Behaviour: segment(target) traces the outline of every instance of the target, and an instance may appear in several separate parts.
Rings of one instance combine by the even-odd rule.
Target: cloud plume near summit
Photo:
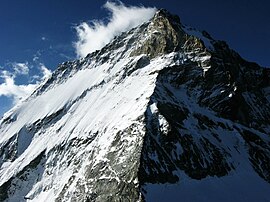
[[[103,7],[108,10],[110,14],[107,24],[103,21],[97,20],[92,21],[91,24],[84,22],[79,25],[75,27],[77,33],[78,41],[74,43],[75,49],[76,49],[76,53],[78,57],[83,57],[90,53],[100,49],[112,40],[116,36],[123,32],[135,27],[149,20],[153,16],[156,11],[156,8],[148,8],[141,6],[125,6],[122,2],[118,1],[117,2],[111,1],[107,1]]]

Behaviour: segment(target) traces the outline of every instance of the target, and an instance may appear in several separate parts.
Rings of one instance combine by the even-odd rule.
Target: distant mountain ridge
[[[159,9],[151,20],[118,36],[103,48],[81,59],[61,64],[48,80],[37,89],[28,99],[5,114],[0,123],[0,201],[190,201],[269,201],[270,177],[270,70],[244,60],[223,41],[216,41],[206,32],[201,32],[183,25],[178,17],[163,9]]]

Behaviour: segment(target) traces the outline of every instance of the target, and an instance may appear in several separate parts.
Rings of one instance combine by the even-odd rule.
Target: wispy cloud
[[[42,50],[38,50],[33,56],[32,62],[33,61],[35,63],[39,61],[41,54]]]
[[[15,62],[13,63],[12,64],[13,68],[15,72],[15,74],[19,74],[26,75],[29,73],[29,69],[27,61],[26,63],[19,63]]]
[[[40,63],[40,68],[42,72],[42,76],[41,81],[46,80],[52,75],[51,69],[50,71],[44,64]]]
[[[79,25],[75,27],[77,32],[78,41],[74,43],[76,49],[76,53],[78,57],[84,57],[89,53],[94,51],[100,49],[116,36],[120,34],[121,32],[126,31],[141,24],[146,21],[148,21],[154,14],[157,8],[148,8],[141,6],[126,6],[120,1],[115,2],[111,1],[107,1],[104,6],[109,12],[110,16],[107,23],[101,21],[95,20],[90,24],[84,22]]]

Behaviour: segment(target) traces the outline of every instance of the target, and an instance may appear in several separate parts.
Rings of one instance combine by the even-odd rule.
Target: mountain
[[[0,123],[0,201],[103,201],[265,201],[269,201],[270,179],[270,70],[244,60],[224,42],[215,40],[205,31],[201,32],[182,24],[179,18],[162,9],[157,11],[151,20],[115,38],[103,48],[81,59],[61,64],[49,79],[38,87],[29,98],[6,113]]]

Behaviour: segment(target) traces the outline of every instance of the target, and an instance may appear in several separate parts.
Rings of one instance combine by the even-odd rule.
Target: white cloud
[[[42,72],[43,75],[41,80],[45,80],[49,78],[52,74],[51,70],[50,70],[47,68],[46,67],[44,64],[40,63],[40,68]]]
[[[76,47],[76,52],[78,57],[84,57],[89,53],[102,48],[105,45],[117,35],[121,33],[139,25],[148,20],[153,16],[156,11],[156,8],[148,8],[141,6],[140,7],[134,6],[126,6],[121,2],[117,2],[108,1],[104,6],[111,14],[106,25],[103,21],[93,21],[91,25],[85,22],[82,23],[76,27],[78,41],[74,43],[75,49]]]
[[[17,85],[15,81],[17,74],[18,74],[16,70],[12,73],[6,70],[0,71],[0,76],[4,81],[0,86],[0,96],[4,96],[9,97],[13,99],[13,103],[14,105],[18,103],[19,101],[23,100],[32,94],[33,92],[39,84],[50,77],[52,73],[48,68],[46,68],[44,64],[40,63],[40,67],[39,68],[41,72],[42,76],[34,76],[36,81],[35,83],[27,84]],[[19,67],[23,67],[25,65],[18,65],[23,63],[16,63]],[[22,73],[21,71],[20,74]]]
[[[12,63],[13,68],[15,72],[15,74],[19,74],[26,75],[29,73],[29,69],[27,61],[26,63],[18,63],[14,62],[16,63]]]
[[[1,73],[2,75],[0,76],[4,79],[4,83],[0,84],[0,96],[5,96],[13,98],[13,103],[15,104],[17,103],[28,96],[32,93],[36,86],[36,84],[20,85],[16,85],[15,82],[15,76],[10,73],[7,71],[2,71]]]
[[[39,57],[41,54],[39,50],[34,56],[33,62],[29,64],[28,62],[22,63],[15,62],[6,64],[4,68],[0,66],[0,79],[1,77],[0,86],[0,96],[4,96],[8,97],[12,99],[14,105],[23,100],[32,94],[38,85],[39,85],[50,77],[52,73],[43,63],[38,63]],[[23,76],[25,78],[30,82],[25,84],[17,84],[16,81],[21,80]],[[35,75],[31,75],[30,70],[36,73]],[[11,71],[7,71],[8,68]],[[38,70],[39,72],[35,71]],[[18,78],[16,77],[21,76]]]

